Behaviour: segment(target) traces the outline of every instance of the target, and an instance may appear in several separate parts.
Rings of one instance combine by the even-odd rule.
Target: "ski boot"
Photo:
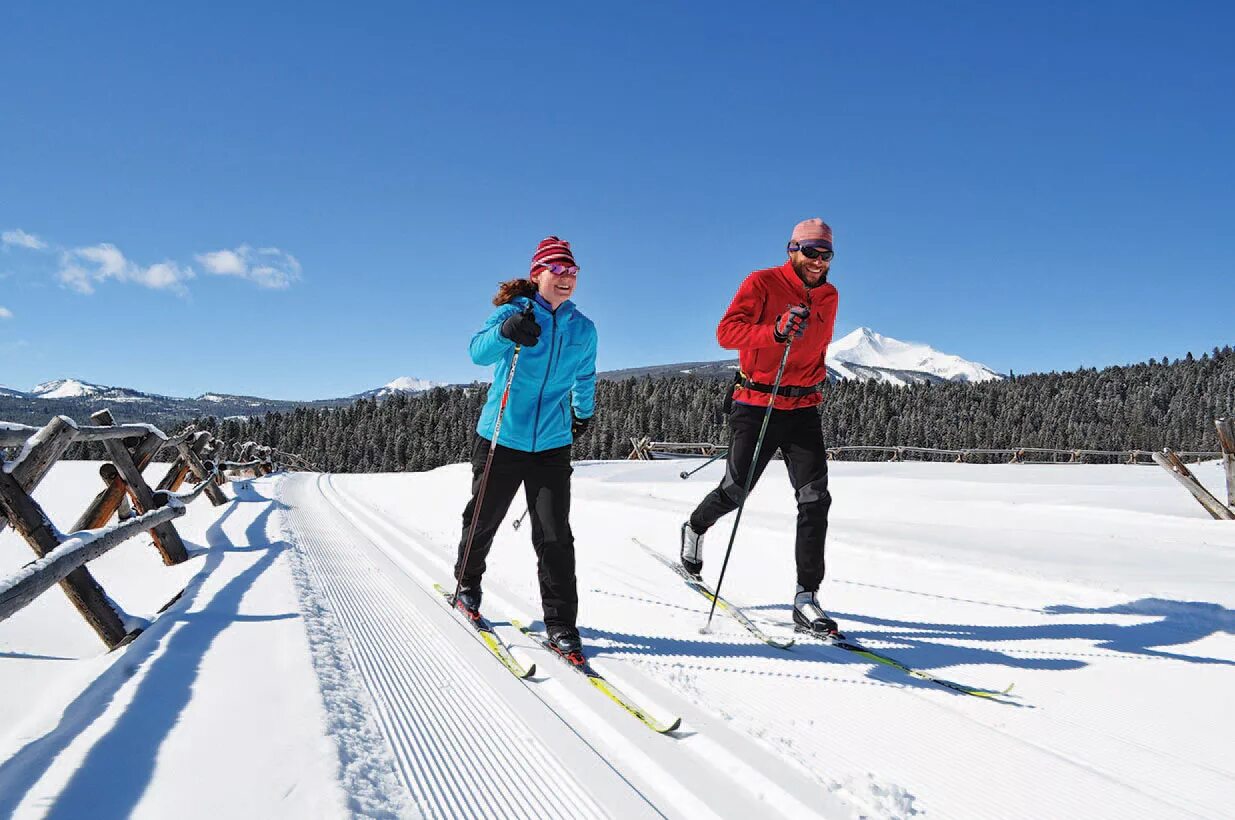
[[[840,632],[837,624],[819,605],[815,591],[804,590],[801,586],[797,586],[793,606],[793,618],[796,630],[827,638],[839,639],[844,637]]]
[[[582,643],[577,629],[567,626],[556,625],[547,628],[547,644],[549,648],[561,655],[569,662],[577,666],[586,663],[582,651]]]
[[[704,535],[695,532],[688,521],[682,523],[681,532],[680,560],[683,567],[689,573],[695,576],[700,576],[703,567],[702,548]]]
[[[453,602],[454,607],[472,621],[479,621],[481,617],[479,610],[482,596],[482,592],[479,586],[463,586],[459,591]]]

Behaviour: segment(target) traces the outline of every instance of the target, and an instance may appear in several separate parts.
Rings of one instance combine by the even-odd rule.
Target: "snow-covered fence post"
[[[1220,520],[1235,520],[1235,512],[1229,509],[1204,488],[1187,467],[1179,456],[1168,448],[1164,448],[1162,452],[1153,453],[1153,460],[1174,476],[1214,518]]]
[[[23,489],[17,479],[5,470],[0,457],[0,511],[31,546],[40,559],[60,545],[59,534],[43,511]],[[118,645],[126,638],[126,631],[121,619],[101,587],[85,567],[78,567],[58,581],[73,605],[110,649]]]
[[[64,416],[57,416],[30,439],[29,448],[15,465],[11,474],[24,493],[31,494],[49,471],[54,462],[60,458],[72,443],[77,427],[71,420]],[[7,524],[4,519],[0,519],[0,533]]]
[[[111,460],[128,486],[128,491],[136,511],[141,515],[157,508],[153,493],[135,463],[133,455],[122,440],[106,439],[103,443]],[[153,540],[166,566],[182,563],[188,559],[187,550],[174,526],[169,523],[161,523],[149,530]],[[102,426],[114,426],[114,420],[109,410],[103,409],[92,414],[91,419]],[[166,438],[151,431],[142,441],[155,439],[161,444]]]
[[[1222,453],[1222,460],[1225,472],[1227,492],[1227,505],[1235,511],[1235,418],[1225,417],[1214,420]]]
[[[198,482],[205,481],[213,470],[213,463],[209,466],[202,460],[202,453],[211,443],[211,435],[203,431],[194,436],[192,443],[182,443],[178,445],[178,449],[189,470]],[[227,497],[216,483],[212,482],[206,486],[204,492],[214,506],[219,506],[228,502]],[[178,486],[171,489],[178,489]]]

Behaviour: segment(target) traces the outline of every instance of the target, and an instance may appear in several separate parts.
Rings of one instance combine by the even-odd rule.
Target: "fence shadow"
[[[176,606],[154,621],[103,674],[66,707],[56,728],[28,744],[0,766],[0,816],[9,816],[62,752],[107,711],[135,672],[144,668],[145,676],[111,728],[97,741],[47,810],[48,817],[129,816],[150,784],[158,751],[188,705],[203,659],[216,638],[230,625],[239,621],[262,621],[298,617],[295,613],[265,616],[239,616],[238,611],[245,594],[288,545],[283,542],[267,542],[267,518],[282,505],[273,501],[246,529],[247,545],[231,545],[222,527],[238,506],[233,504],[208,528],[205,563],[189,582]],[[264,554],[201,605],[209,611],[188,612],[199,600],[204,583],[219,567],[228,552],[249,552],[264,548]]]

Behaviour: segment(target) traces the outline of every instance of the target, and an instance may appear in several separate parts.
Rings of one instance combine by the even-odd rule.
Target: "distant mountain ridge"
[[[193,398],[174,397],[121,387],[97,384],[74,378],[64,378],[40,383],[28,392],[0,385],[0,420],[30,424],[44,424],[50,415],[65,414],[81,423],[88,423],[90,413],[107,406],[117,409],[116,417],[121,420],[139,420],[162,424],[198,417],[211,416],[218,418],[246,418],[272,412],[289,412],[299,407],[326,407],[348,405],[359,399],[383,399],[396,394],[417,395],[445,384],[417,378],[404,376],[393,380],[382,387],[345,397],[304,401],[267,399],[260,397],[212,392]]]
[[[259,416],[269,412],[289,412],[298,407],[326,407],[350,404],[359,399],[382,399],[399,394],[415,396],[437,387],[456,386],[403,375],[380,387],[349,396],[305,401],[290,401],[212,392],[193,398],[179,398],[67,378],[40,383],[27,392],[0,385],[0,420],[42,424],[53,414],[64,414],[85,422],[90,413],[105,406],[126,406],[132,409],[118,415],[160,423],[202,416],[221,418]],[[1004,377],[981,364],[938,351],[928,345],[903,342],[862,327],[831,343],[826,361],[829,379],[873,380],[899,385],[921,383],[996,381]],[[598,378],[616,380],[642,376],[660,377],[693,374],[701,378],[730,380],[738,369],[737,358],[717,361],[674,363],[600,372]]]

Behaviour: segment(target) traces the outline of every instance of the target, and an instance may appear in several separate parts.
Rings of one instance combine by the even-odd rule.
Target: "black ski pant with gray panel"
[[[825,576],[824,552],[831,498],[829,491],[826,452],[818,409],[808,407],[791,410],[772,410],[756,467],[752,489],[778,448],[782,453],[797,500],[796,552],[797,584],[807,590],[816,592]],[[731,432],[726,471],[719,485],[706,496],[690,516],[690,526],[698,533],[704,533],[726,514],[736,509],[742,501],[757,439],[766,411],[765,407],[734,403],[729,417]]]
[[[571,463],[571,445],[533,453],[497,445],[480,511],[475,508],[491,441],[478,435],[474,439],[471,461],[473,474],[472,495],[463,512],[462,529],[454,575],[461,578],[464,588],[479,588],[493,540],[519,488],[523,485],[530,512],[531,538],[536,557],[545,625],[575,628],[578,608],[573,534],[569,523]],[[474,515],[478,518],[466,567],[461,567]]]

